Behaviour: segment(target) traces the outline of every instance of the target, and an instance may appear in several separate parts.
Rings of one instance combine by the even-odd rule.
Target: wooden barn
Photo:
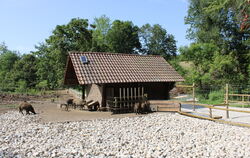
[[[123,97],[128,100],[134,97],[138,97],[146,94],[148,99],[153,100],[164,100],[169,99],[169,92],[174,86],[175,82],[185,81],[162,56],[157,56],[136,55],[115,53],[85,52],[70,52],[68,58],[65,72],[64,85],[81,85],[83,89],[83,93],[82,98],[86,100],[91,100],[98,101],[101,107],[109,106],[107,101],[112,100],[116,97]]]

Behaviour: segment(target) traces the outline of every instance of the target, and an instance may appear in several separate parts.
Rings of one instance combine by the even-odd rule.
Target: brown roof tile
[[[79,84],[84,85],[84,84],[103,83],[111,83],[134,82],[173,82],[184,81],[184,79],[174,70],[170,64],[166,62],[164,58],[160,56],[154,56],[136,55],[115,53],[83,52],[70,52],[69,57],[71,60],[74,68]],[[89,62],[87,64],[83,64],[80,59],[81,56],[85,56]],[[67,80],[67,78],[64,79]]]

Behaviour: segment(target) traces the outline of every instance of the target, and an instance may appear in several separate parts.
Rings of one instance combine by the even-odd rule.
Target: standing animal
[[[85,101],[81,99],[75,99],[73,102],[74,108],[78,107],[83,110],[84,109],[84,105],[86,105],[86,101]]]
[[[73,99],[69,99],[66,101],[67,103],[68,108],[70,106],[74,107]]]
[[[137,115],[138,114],[142,113],[142,103],[140,102],[136,103],[134,105],[134,111]]]
[[[26,101],[23,102],[22,101],[19,105],[19,112],[23,114],[24,115],[22,111],[25,110],[26,111],[26,115],[31,113],[30,112],[34,113],[32,114],[36,114],[36,112],[34,110],[33,106],[29,103]]]
[[[146,102],[142,103],[141,108],[142,110],[141,111],[142,113],[146,113],[150,112],[150,105],[148,101],[144,101]]]
[[[60,108],[61,108],[66,107],[64,109],[66,110],[64,111],[69,111],[68,108],[68,104],[60,104]]]

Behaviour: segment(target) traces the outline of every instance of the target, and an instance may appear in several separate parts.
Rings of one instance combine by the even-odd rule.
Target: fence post
[[[194,82],[192,86],[193,88],[193,93],[192,91],[193,99],[193,111],[195,111],[195,104],[194,106],[195,102],[195,84]]]
[[[181,112],[181,103],[177,103],[179,104],[179,112]]]
[[[210,118],[212,118],[212,109],[210,107],[209,110]]]
[[[229,91],[229,86],[230,85],[226,84],[226,92],[225,97],[226,109],[227,109],[226,113],[226,117],[229,118],[228,104],[229,102],[228,103]]]

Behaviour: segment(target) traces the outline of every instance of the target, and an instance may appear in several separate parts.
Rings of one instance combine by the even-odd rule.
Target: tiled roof
[[[170,64],[166,62],[164,58],[160,56],[155,56],[135,55],[115,53],[83,52],[69,52],[69,58],[73,65],[77,79],[80,85],[88,84],[109,83],[116,83],[139,82],[171,82],[184,81],[184,79],[174,70]],[[81,60],[81,56],[85,56],[89,62],[84,64]]]

